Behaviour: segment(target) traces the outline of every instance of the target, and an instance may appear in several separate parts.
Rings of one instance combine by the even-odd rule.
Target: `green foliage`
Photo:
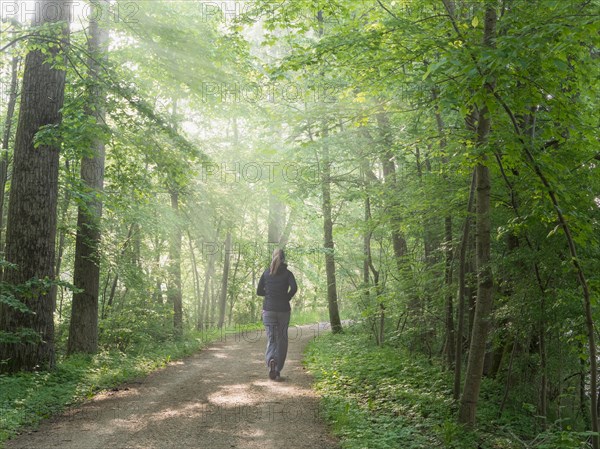
[[[200,320],[212,321],[225,255],[221,247],[213,257],[204,247],[222,245],[226,231],[234,236],[227,314],[232,323],[255,323],[261,303],[254,293],[256,278],[270,260],[266,244],[270,194],[286,204],[291,227],[288,257],[301,287],[294,303],[293,324],[326,319],[321,195],[322,147],[327,144],[331,157],[331,181],[339,306],[344,316],[362,319],[364,334],[352,333],[346,339],[327,336],[313,345],[311,362],[324,395],[326,413],[348,447],[532,447],[580,447],[587,426],[579,389],[589,362],[578,286],[563,231],[534,166],[538,165],[549,181],[571,230],[591,291],[596,319],[600,284],[600,179],[598,172],[597,112],[598,2],[555,1],[456,2],[453,21],[440,0],[378,2],[298,0],[276,4],[262,0],[231,24],[217,14],[209,21],[195,2],[141,1],[135,23],[102,24],[111,27],[112,47],[98,77],[106,96],[106,122],[98,123],[88,115],[94,83],[87,70],[86,33],[72,33],[70,45],[53,56],[59,25],[44,25],[39,38],[24,39],[32,30],[13,24],[15,52],[18,56],[28,49],[42,51],[57,68],[68,62],[63,124],[38,131],[35,145],[61,142],[59,246],[63,249],[60,279],[71,279],[78,209],[91,195],[80,180],[79,161],[97,138],[105,142],[107,152],[101,254],[100,345],[105,353],[80,366],[64,364],[64,377],[85,378],[87,367],[109,366],[144,347],[173,343],[172,306],[167,300],[170,239],[175,229],[185,235],[181,259],[185,326],[189,329]],[[495,282],[493,324],[488,347],[496,369],[483,383],[477,431],[467,433],[455,423],[449,376],[438,368],[435,356],[444,350],[446,298],[452,297],[456,321],[457,257],[473,166],[485,162],[492,177],[492,266]],[[493,124],[488,145],[476,146],[474,133],[465,124],[475,106],[486,104]],[[66,347],[72,288],[58,282],[57,351]],[[23,300],[33,289],[53,286],[46,281],[16,289],[0,284],[0,304],[29,313]],[[239,168],[269,164],[292,169],[285,178],[240,179]],[[493,4],[499,11],[495,48],[482,48],[484,6]],[[276,90],[256,100],[245,98],[238,89],[266,84]],[[538,417],[541,374],[546,374],[548,400],[545,420]],[[373,266],[364,282],[364,236],[370,237]],[[477,290],[472,248],[468,247],[467,289]],[[390,237],[396,232],[406,240],[405,254],[397,261]],[[17,334],[0,333],[0,342],[37,337],[25,328]],[[375,348],[367,336],[378,338],[383,310],[384,341],[394,347]],[[445,258],[452,249],[453,282],[445,283]],[[385,162],[394,164],[396,180],[383,179]],[[445,242],[444,218],[452,218],[452,240]],[[173,190],[179,192],[179,213],[173,212],[170,201]],[[84,396],[105,382],[96,379],[78,394]],[[281,98],[277,83],[301,95]],[[497,409],[509,385],[503,414]],[[7,53],[0,55],[0,67],[8,67]],[[199,302],[209,309],[199,318]],[[2,69],[0,83],[9,78]],[[493,79],[493,95],[486,84]]]
[[[8,307],[15,310],[24,315],[35,315],[35,312],[25,303],[30,299],[40,294],[48,295],[52,288],[60,287],[74,291],[77,291],[70,283],[58,280],[45,279],[31,279],[20,285],[14,285],[0,280],[0,305],[4,307]],[[27,327],[23,327],[15,331],[10,331],[0,330],[0,343],[30,343],[34,344],[40,342],[40,334],[33,329]],[[16,265],[9,263],[4,260],[0,260],[0,267],[4,270],[13,270],[17,269]]]
[[[142,377],[172,361],[194,353],[209,341],[204,334],[188,334],[183,340],[176,342],[168,342],[156,343],[151,340],[127,348],[127,353],[114,349],[101,352],[93,356],[74,356],[59,361],[55,370],[50,372],[23,373],[12,375],[0,375],[0,445],[25,426],[35,426],[41,420],[61,412],[70,407],[75,407],[98,392],[116,387],[124,383]]]
[[[137,347],[150,343],[159,343],[168,340],[172,337],[172,328],[164,323],[169,323],[172,314],[167,304],[159,306],[133,302],[128,305],[126,310],[119,311],[107,310],[107,318],[100,321],[99,337],[101,345],[109,349],[115,349],[126,352],[132,347]]]
[[[457,407],[452,398],[452,374],[442,370],[438,363],[394,346],[377,347],[368,339],[368,333],[361,326],[352,326],[342,335],[325,334],[313,341],[307,350],[306,365],[316,379],[315,387],[322,396],[323,414],[341,440],[343,448],[427,448],[470,449],[477,447],[488,449],[547,448],[553,447],[582,448],[585,434],[568,429],[558,422],[543,432],[536,433],[537,419],[534,406],[529,412],[527,406],[513,408],[498,420],[498,406],[504,385],[486,378],[482,388],[478,427],[471,432],[457,424],[454,415]]]

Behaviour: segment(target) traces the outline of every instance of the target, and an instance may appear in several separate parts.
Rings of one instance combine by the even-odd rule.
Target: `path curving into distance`
[[[282,382],[275,382],[268,379],[263,359],[266,342],[264,331],[250,331],[240,334],[226,334],[200,352],[186,359],[172,363],[165,368],[153,373],[140,382],[124,385],[120,391],[100,394],[85,404],[43,422],[37,430],[27,432],[6,443],[6,448],[115,449],[164,449],[168,448],[229,449],[273,449],[277,448],[300,449],[336,449],[340,446],[329,433],[320,415],[319,400],[311,388],[312,380],[301,364],[303,351],[307,343],[325,327],[316,325],[290,327],[289,351]]]

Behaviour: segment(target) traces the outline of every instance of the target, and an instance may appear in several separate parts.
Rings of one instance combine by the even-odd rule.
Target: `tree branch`
[[[397,16],[382,3],[381,0],[377,0],[377,2],[381,7],[382,8],[395,19],[398,20],[400,20]]]

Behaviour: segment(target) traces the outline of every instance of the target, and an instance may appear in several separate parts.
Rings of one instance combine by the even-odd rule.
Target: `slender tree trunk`
[[[59,144],[49,141],[36,145],[35,136],[41,128],[58,126],[62,121],[61,111],[64,99],[65,71],[54,67],[45,61],[51,58],[61,58],[59,46],[53,46],[46,55],[39,49],[31,50],[26,57],[20,110],[15,143],[13,171],[8,211],[7,230],[6,259],[16,265],[16,269],[8,270],[4,273],[4,282],[15,287],[33,279],[54,279],[55,246],[57,211],[59,160]],[[0,305],[0,331],[19,334],[23,329],[31,329],[36,336],[16,343],[0,343],[0,360],[6,361],[0,367],[0,372],[12,372],[51,367],[55,364],[53,306],[49,292],[40,287],[34,287],[30,293],[18,298],[34,313],[24,313],[4,305]],[[70,10],[66,0],[41,0],[41,10],[53,3],[61,13],[61,17],[52,17],[47,14],[42,17],[37,17],[35,25],[43,25],[50,22],[61,21],[65,24],[57,37],[65,44],[68,40],[69,32],[68,26]]]
[[[478,285],[477,300],[471,342],[463,392],[460,402],[459,415],[459,422],[471,426],[475,424],[477,407],[485,359],[487,338],[489,333],[493,298],[493,280],[491,268],[491,235],[490,202],[491,185],[489,170],[486,164],[487,159],[484,154],[475,169],[477,198],[476,205],[477,228],[476,237],[477,272]],[[490,4],[486,6],[485,13],[484,36],[484,46],[493,48],[497,17],[495,7]],[[491,123],[487,106],[482,106],[479,112],[477,128],[477,147],[481,148],[487,144]],[[488,92],[494,89],[489,83],[485,88]]]
[[[155,290],[153,295],[154,303],[162,305],[164,300],[163,299],[162,285],[161,278],[160,262],[161,254],[161,249],[162,243],[160,237],[156,236],[154,240],[155,247],[154,262],[154,272],[153,274],[155,278]]]
[[[467,259],[467,254],[469,246],[471,224],[475,192],[475,173],[473,173],[469,195],[467,210],[460,247],[459,260],[459,281],[458,295],[457,328],[455,346],[455,362],[454,381],[453,396],[456,401],[460,398],[462,369],[464,327],[465,315],[465,297],[467,292],[466,285]]]
[[[231,233],[229,230],[226,235],[224,255],[223,270],[220,297],[220,304],[219,315],[218,328],[222,329],[225,319],[225,315],[227,300],[228,281],[230,264],[230,255],[231,251],[232,239]]]
[[[331,194],[331,160],[329,150],[328,142],[324,141],[322,145],[322,173],[321,180],[322,202],[325,260],[327,287],[328,309],[331,328],[333,333],[341,333],[343,329],[341,323],[338,306],[336,274],[335,269],[335,262]],[[319,24],[318,34],[321,39],[324,34],[324,19],[323,10],[317,11],[317,20]],[[323,122],[323,137],[325,141],[328,137],[328,130],[327,123]]]
[[[338,307],[337,288],[335,266],[333,231],[332,209],[331,198],[331,164],[328,143],[324,141],[322,147],[323,152],[322,159],[322,180],[321,178],[323,223],[324,235],[325,263],[327,286],[328,308],[331,328],[333,333],[338,333],[342,332],[342,327]]]
[[[490,264],[490,184],[489,169],[480,163],[476,168],[477,178],[477,239],[476,246],[477,255],[478,289],[473,328],[464,388],[461,398],[459,417],[460,422],[471,425],[475,424],[475,415],[483,371],[487,340],[490,324],[493,297],[492,296],[493,282]]]
[[[215,326],[215,322],[216,308],[218,296],[217,293],[218,293],[217,288],[215,285],[214,279],[211,283],[211,287],[210,306],[208,318],[207,322],[212,326]]]
[[[279,199],[274,192],[270,192],[269,197],[268,235],[268,243],[271,244],[279,245],[283,234],[284,224],[286,213],[286,206]]]
[[[192,267],[192,273],[194,284],[194,289],[196,305],[196,328],[200,330],[201,316],[202,309],[201,306],[202,302],[201,299],[200,284],[200,280],[192,238],[190,232],[187,233],[191,261]]]
[[[100,282],[100,257],[102,202],[100,196],[103,192],[105,156],[105,144],[102,138],[96,138],[88,155],[84,155],[81,162],[81,179],[86,189],[86,197],[83,203],[79,205],[73,283],[80,291],[73,294],[72,309],[67,350],[69,354],[78,352],[87,353],[96,353],[98,344],[98,301]],[[88,62],[91,78],[95,84],[90,89],[89,109],[86,113],[93,117],[98,125],[102,125],[105,119],[103,92],[98,75],[101,69],[100,64],[108,47],[108,30],[101,27],[97,21],[91,20],[90,25],[89,51],[91,55]],[[105,7],[93,4],[93,15],[104,16],[98,12],[106,11]]]
[[[452,265],[453,261],[452,240],[452,218],[448,215],[445,219],[445,283],[447,291],[446,294],[445,320],[446,334],[446,362],[449,369],[452,369],[455,361],[455,339],[454,316],[454,310],[453,297],[451,291],[453,280]]]
[[[514,358],[516,351],[517,346],[517,342],[513,340],[510,358],[507,372],[504,392],[503,397],[500,404],[499,411],[499,418],[501,417],[509,394],[511,382],[513,364]]]
[[[115,275],[112,284],[111,289],[107,303],[107,310],[112,308],[118,284],[119,276],[119,272],[115,270]],[[117,259],[117,263],[125,256],[126,252],[132,238],[135,227],[135,224],[133,224],[129,227],[127,236],[122,248]],[[105,313],[103,313],[103,318],[105,318]]]
[[[539,414],[543,417],[543,421],[542,425],[543,429],[546,429],[547,410],[547,389],[548,385],[547,372],[547,361],[546,340],[545,307],[545,301],[544,292],[542,292],[540,316],[539,333],[540,345],[539,349],[540,353],[540,369],[541,373],[540,386],[540,399]]]
[[[119,278],[119,274],[120,273],[116,272],[112,282],[111,288],[109,296],[107,303],[107,309],[111,310],[113,305]]]
[[[467,340],[464,348],[470,348],[473,333],[477,294],[475,270],[476,262],[476,241],[475,243],[476,238],[471,238],[469,243],[470,247],[467,261],[466,274],[472,278],[471,282],[466,283],[465,290],[465,294],[468,301],[468,319],[469,317],[468,325]],[[473,223],[472,227],[472,231],[475,231],[475,226]]]
[[[284,249],[289,240],[296,214],[294,209],[291,209],[286,223],[279,241],[279,247]]]
[[[388,198],[387,205],[390,211],[390,217],[392,229],[392,243],[396,264],[399,271],[402,270],[403,262],[407,252],[407,244],[405,239],[400,230],[401,222],[401,218],[399,212],[399,203],[397,199],[398,191],[396,169],[392,147],[393,147],[393,140],[391,128],[388,115],[383,110],[376,115],[382,147],[383,145],[381,160],[385,184]]]
[[[257,315],[256,317],[257,306],[256,301],[253,296],[251,301],[250,302],[250,322],[255,323],[258,319]],[[257,271],[254,265],[254,263],[251,270],[252,282],[252,292],[256,292],[257,286]]]
[[[453,297],[451,292],[453,280],[453,254],[452,217],[450,214],[445,217],[444,225],[445,235],[444,249],[445,257],[445,284],[446,288],[445,329],[446,336],[445,347],[445,358],[448,369],[452,369],[455,361],[455,341],[454,310]],[[438,131],[440,135],[440,149],[444,150],[448,144],[445,135],[445,127],[439,106],[436,102],[435,109],[435,117]],[[435,102],[438,98],[438,88],[432,89],[432,97]],[[444,164],[448,164],[448,158],[445,154],[442,159]],[[443,177],[447,180],[447,175]]]
[[[58,238],[57,253],[55,265],[55,273],[59,274],[61,273],[67,230],[66,226],[70,204],[71,192],[68,188],[65,188],[62,203],[60,207],[58,227]],[[56,305],[57,296],[58,294],[58,285],[51,285],[50,294],[52,303]],[[61,300],[59,306],[59,319],[62,319],[63,290],[61,287]],[[70,164],[68,158],[65,162],[65,168],[68,173],[70,170]]]
[[[212,278],[214,269],[214,254],[209,254],[207,262],[205,268],[205,280],[202,297],[201,323],[200,321],[197,326],[198,330],[204,329],[207,325],[210,319],[209,315],[210,307],[210,287],[212,282]]]
[[[141,259],[142,233],[142,228],[139,222],[135,221],[133,224],[134,230],[132,237],[133,243],[132,241],[131,261],[132,265],[138,268],[141,268]]]
[[[369,223],[370,217],[370,207],[369,202],[370,200],[368,194],[365,199],[364,212],[365,227],[363,235],[363,294],[365,309],[369,308],[370,296],[370,269],[369,264],[370,242],[372,234]],[[377,337],[377,332],[373,332],[376,339]]]
[[[183,333],[182,289],[181,272],[181,257],[182,235],[181,226],[178,220],[179,216],[179,194],[175,189],[171,193],[171,207],[176,219],[176,223],[172,232],[171,241],[169,252],[169,284],[167,296],[169,302],[173,307],[173,317],[174,333],[177,338],[181,337]]]
[[[585,360],[582,358],[580,358],[580,365],[579,386],[578,390],[579,396],[579,406],[582,416],[584,420],[588,425],[591,424],[590,419],[590,413],[589,405],[586,398],[587,393],[586,388],[586,373],[587,369]],[[578,348],[581,354],[585,349],[583,344],[579,344]]]
[[[510,118],[516,133],[521,141],[525,157],[544,187],[556,214],[557,218],[566,238],[572,265],[577,275],[577,280],[582,290],[584,311],[588,343],[590,370],[590,396],[591,402],[590,406],[591,414],[592,445],[593,449],[600,449],[600,443],[598,415],[599,396],[598,389],[597,351],[595,337],[595,328],[591,300],[591,294],[586,276],[578,256],[576,245],[568,222],[558,201],[556,192],[524,140],[519,124],[514,114],[498,93],[494,91],[494,96],[499,102]]]
[[[4,131],[2,138],[0,161],[0,251],[3,256],[4,250],[4,246],[2,243],[2,238],[4,227],[4,210],[6,185],[8,178],[9,154],[9,145],[11,136],[13,120],[18,94],[18,68],[20,59],[16,56],[12,57],[11,72],[11,78],[9,98],[5,120]]]
[[[231,280],[232,286],[229,293],[230,298],[229,301],[229,311],[227,319],[228,319],[228,326],[231,326],[233,314],[233,308],[237,299],[237,295],[234,290],[236,289],[236,282],[239,265],[241,257],[241,251],[238,251],[235,265],[233,275]]]

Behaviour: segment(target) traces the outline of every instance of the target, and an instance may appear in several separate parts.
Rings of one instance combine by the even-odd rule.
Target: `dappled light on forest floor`
[[[599,0],[0,0],[0,444],[40,421],[68,408],[43,434],[28,436],[36,447],[208,448],[332,447],[297,349],[327,329],[343,338],[327,340],[348,357],[322,367],[325,414],[344,447],[531,449],[600,449],[599,324],[600,273]],[[280,379],[277,369],[288,320],[315,325],[289,327],[290,357]],[[431,433],[421,433],[422,422],[406,428],[406,419],[422,417]],[[105,389],[82,408],[73,406]],[[8,444],[26,448],[25,436]],[[359,346],[352,333],[369,337]],[[184,358],[206,346],[202,355]],[[428,364],[411,363],[424,355]]]
[[[97,397],[85,405],[43,425],[41,431],[24,439],[22,447],[19,438],[9,443],[8,448],[28,447],[33,448],[104,449],[108,447],[180,448],[187,447],[216,448],[278,448],[282,444],[296,448],[337,448],[336,442],[331,440],[319,414],[319,402],[311,388],[311,380],[302,367],[302,350],[311,337],[307,334],[290,342],[289,355],[284,372],[284,382],[275,382],[268,379],[264,365],[264,341],[222,341],[210,346],[198,354],[168,366],[151,375],[137,386]],[[302,434],[304,441],[299,445],[294,436],[289,433],[289,425]]]

